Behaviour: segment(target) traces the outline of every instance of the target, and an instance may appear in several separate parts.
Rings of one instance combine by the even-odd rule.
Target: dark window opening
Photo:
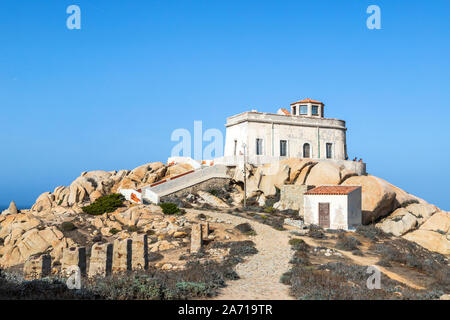
[[[307,143],[306,142],[303,146],[303,157],[306,158],[310,158],[310,145]]]
[[[256,139],[256,155],[262,155],[262,139]]]
[[[312,115],[318,115],[319,113],[319,107],[317,106],[312,106]]]
[[[280,156],[285,157],[283,156],[287,156],[287,141],[285,140],[280,140]]]
[[[332,157],[332,144],[330,143],[326,143],[326,158],[331,159]]]

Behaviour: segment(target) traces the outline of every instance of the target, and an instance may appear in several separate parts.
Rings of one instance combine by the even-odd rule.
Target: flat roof
[[[361,187],[359,186],[319,186],[315,188],[308,191],[303,194],[307,195],[347,195],[352,192]]]

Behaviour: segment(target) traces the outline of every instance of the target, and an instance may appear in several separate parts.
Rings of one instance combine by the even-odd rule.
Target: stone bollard
[[[78,266],[80,269],[81,275],[86,275],[86,251],[85,247],[72,247],[68,248],[63,248],[63,256],[61,262],[61,270],[64,274],[68,272],[70,267],[74,266]]]
[[[26,260],[24,264],[23,271],[25,279],[29,280],[41,278],[46,276],[51,273],[51,256],[47,254],[46,255],[42,255],[38,257],[30,257]]]
[[[111,274],[112,270],[113,245],[107,243],[103,244],[95,243],[91,249],[91,255],[90,259],[88,277],[102,276],[103,277]]]
[[[202,225],[200,224],[194,224],[192,225],[191,236],[191,248],[190,252],[193,253],[197,253],[201,249],[203,240],[202,235]]]
[[[122,240],[116,239],[114,242],[113,251],[112,272],[117,273],[126,271],[131,270],[132,244],[132,240],[128,239]]]
[[[209,232],[210,228],[209,230],[209,222],[204,222],[201,224],[202,230],[202,239],[204,240],[208,240]]]
[[[144,235],[138,235],[132,239],[131,261],[132,265],[132,270],[148,270],[148,237],[145,233]]]

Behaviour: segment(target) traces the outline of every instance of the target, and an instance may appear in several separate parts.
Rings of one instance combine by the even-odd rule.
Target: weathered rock
[[[9,265],[15,265],[24,262],[29,256],[40,254],[46,251],[53,246],[57,246],[62,238],[62,234],[54,227],[50,227],[40,231],[37,229],[32,229],[28,231],[23,234],[21,239],[17,240],[15,246],[20,254],[20,259],[14,262],[14,259],[10,259],[7,263]]]
[[[297,177],[294,184],[297,185],[302,185],[306,183],[306,180],[309,174],[312,169],[317,163],[315,162],[312,162],[308,163],[302,168],[297,176]]]
[[[200,251],[203,243],[202,229],[202,225],[200,224],[194,224],[192,225],[191,236],[191,248],[190,252],[192,253],[196,253]]]
[[[229,205],[225,202],[217,197],[213,195],[208,192],[202,191],[198,191],[198,193],[197,194],[208,204],[214,207],[221,208],[229,208]]]
[[[113,245],[108,243],[103,244],[95,243],[91,249],[91,253],[88,277],[102,276],[106,276],[111,274],[112,270]]]
[[[391,233],[396,236],[400,236],[414,229],[417,225],[417,218],[409,212],[404,208],[399,208],[392,214],[387,218],[382,221],[382,222],[377,224],[377,227],[387,233]]]
[[[438,232],[427,230],[419,229],[406,234],[402,237],[408,240],[415,242],[429,250],[437,252],[446,255],[450,255],[450,242],[447,238],[445,234],[442,234]]]
[[[45,192],[38,197],[34,205],[32,206],[31,210],[34,211],[38,212],[45,211],[51,209],[54,205],[54,196],[49,192]]]
[[[167,168],[166,177],[170,177],[184,173],[190,171],[194,169],[190,164],[186,163],[178,163]]]
[[[290,158],[280,161],[280,164],[285,164],[289,166],[290,168],[289,182],[293,184],[298,177],[303,168],[307,167],[306,166],[315,164],[316,162],[309,159]]]
[[[277,163],[266,165],[257,169],[262,171],[261,174],[261,179],[258,188],[260,190],[264,193],[265,196],[272,196],[276,195],[277,189],[280,189],[285,183],[289,181],[290,171],[290,167],[285,164],[281,164]]]
[[[132,264],[131,266],[132,254],[132,239],[126,239],[122,240],[116,239],[114,242],[113,253],[112,272],[116,273],[131,270]]]
[[[309,174],[306,179],[305,184],[310,185],[316,186],[325,185],[338,185],[341,181],[340,170],[339,166],[332,162],[328,161],[321,161],[316,165],[312,168]]]
[[[136,236],[132,239],[132,262],[131,260],[133,270],[147,270],[148,268],[148,241],[147,236],[145,233],[144,235],[140,235]]]
[[[9,214],[17,214],[18,212],[17,206],[16,205],[14,201],[11,201],[10,205],[8,209]]]
[[[187,236],[187,233],[182,231],[178,231],[174,233],[173,236],[175,238],[183,238]]]
[[[128,177],[133,180],[141,182],[149,170],[151,170],[150,163],[147,164],[143,165],[136,168],[131,171]]]
[[[440,211],[431,216],[428,220],[427,219],[420,228],[422,230],[426,230],[438,232],[448,234],[450,230],[450,212]]]
[[[394,199],[395,201],[395,193],[389,185],[376,177],[370,175],[368,176],[357,176],[351,177],[343,182],[342,185],[357,186],[362,186],[362,224],[368,224],[378,219],[387,215],[396,209]]]
[[[96,190],[89,195],[90,199],[91,202],[95,202],[95,201],[105,195],[101,192],[97,190]]]
[[[120,212],[116,213],[113,215],[114,219],[123,224],[123,225],[134,226],[136,225],[142,215],[151,213],[151,209],[144,205],[140,205],[129,208],[125,211]]]
[[[86,249],[83,247],[71,247],[63,249],[63,256],[61,262],[61,270],[63,274],[69,274],[74,270],[71,268],[77,267],[80,269],[81,275],[86,275]]]
[[[355,171],[344,168],[342,168],[340,174],[341,178],[341,182],[340,183],[344,181],[353,176],[358,176],[358,175]]]
[[[418,218],[419,225],[420,224],[421,224],[428,219],[436,212],[439,210],[434,206],[429,204],[421,203],[414,203],[409,205],[406,208],[409,212]]]
[[[51,258],[49,254],[38,256],[32,256],[27,259],[24,264],[23,271],[25,279],[29,280],[41,278],[46,276],[51,273]]]

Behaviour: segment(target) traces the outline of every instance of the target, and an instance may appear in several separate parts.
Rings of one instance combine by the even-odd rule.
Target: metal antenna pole
[[[243,207],[246,208],[247,197],[246,195],[247,191],[246,170],[246,146],[247,145],[243,144],[244,152],[244,200]]]

